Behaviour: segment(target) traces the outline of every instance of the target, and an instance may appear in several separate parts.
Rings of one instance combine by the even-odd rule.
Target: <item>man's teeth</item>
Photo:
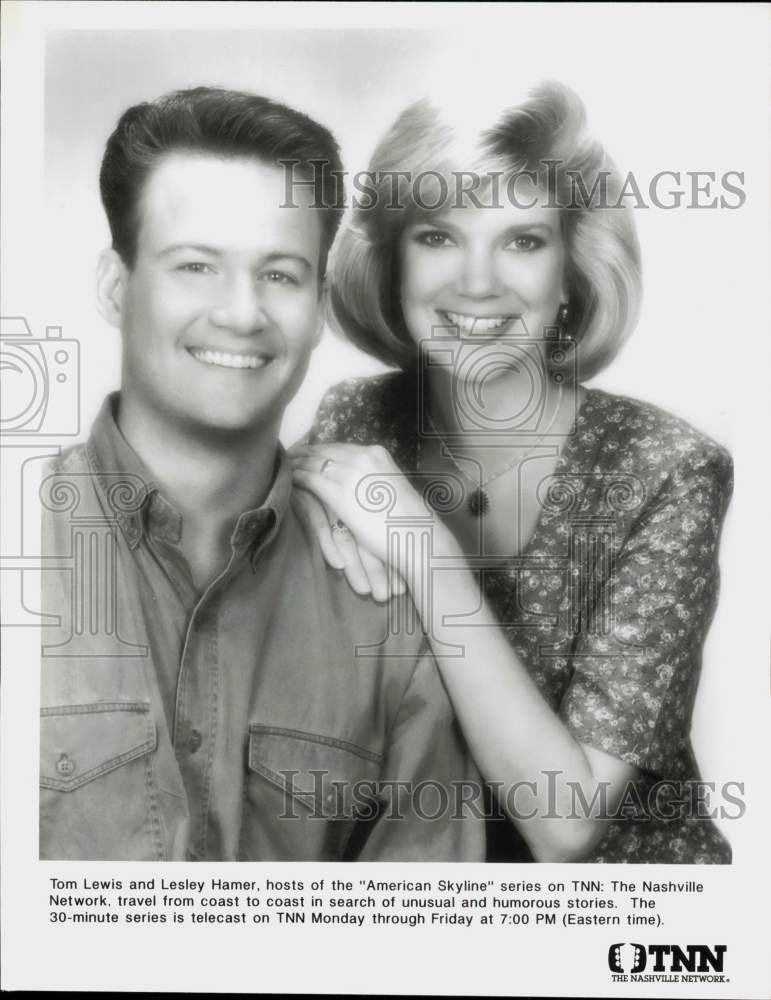
[[[447,318],[453,326],[457,326],[461,331],[469,334],[473,333],[482,334],[498,330],[508,325],[515,317],[511,315],[485,317],[473,316],[451,312],[444,312]]]
[[[259,369],[267,364],[268,359],[259,355],[247,355],[208,350],[191,350],[191,354],[198,360],[206,363],[223,367],[245,369]]]

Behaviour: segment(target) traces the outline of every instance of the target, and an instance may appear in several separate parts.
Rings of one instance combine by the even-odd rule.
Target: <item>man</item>
[[[451,793],[477,777],[452,722],[451,709],[421,634],[388,634],[386,608],[352,592],[346,581],[328,567],[293,506],[290,470],[278,440],[282,412],[298,388],[323,327],[322,292],[325,261],[340,217],[335,181],[340,156],[330,132],[296,111],[253,95],[197,87],[127,110],[107,143],[100,185],[113,239],[98,263],[98,298],[103,316],[122,331],[122,391],[105,401],[87,443],[66,452],[42,487],[45,549],[60,560],[46,587],[47,608],[61,624],[44,638],[41,728],[41,858],[60,859],[255,860],[482,860],[483,825]],[[285,207],[286,177],[281,160],[316,182],[292,193],[294,207]]]

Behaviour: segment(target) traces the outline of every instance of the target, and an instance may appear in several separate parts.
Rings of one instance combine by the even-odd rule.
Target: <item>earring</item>
[[[567,324],[569,316],[569,309],[567,303],[562,303],[559,308],[558,314],[558,318],[560,326],[565,327]]]

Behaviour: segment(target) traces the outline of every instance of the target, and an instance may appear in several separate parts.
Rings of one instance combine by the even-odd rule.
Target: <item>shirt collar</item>
[[[289,507],[292,485],[292,475],[291,468],[284,449],[279,442],[275,463],[273,484],[266,498],[260,506],[240,514],[231,538],[231,545],[235,548],[245,545],[252,545],[252,568],[256,573],[259,553],[276,535]]]
[[[116,391],[105,399],[94,422],[87,448],[89,462],[95,474],[103,497],[122,530],[131,548],[136,548],[142,537],[144,529],[144,512],[150,498],[158,488],[149,471],[118,428],[115,418],[119,395]]]
[[[117,391],[106,398],[93,425],[88,445],[89,460],[108,506],[112,511],[131,548],[135,549],[148,530],[169,543],[178,543],[181,536],[182,516],[172,504],[163,497],[150,472],[120,431],[115,418],[119,397]],[[256,571],[258,553],[276,534],[289,506],[292,482],[291,469],[283,447],[278,444],[273,483],[267,497],[260,506],[243,512],[238,519],[230,540],[233,548],[256,546],[252,556],[252,567]]]

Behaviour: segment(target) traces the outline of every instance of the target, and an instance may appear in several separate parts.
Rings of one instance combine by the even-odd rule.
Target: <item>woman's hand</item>
[[[379,599],[386,599],[385,584],[403,590],[404,584],[395,567],[387,567],[387,530],[389,519],[425,519],[427,506],[386,450],[379,446],[363,446],[352,444],[302,444],[288,451],[295,484],[329,564],[340,568],[341,560],[352,588],[361,593],[371,592]],[[373,509],[376,505],[367,498],[368,490],[377,491],[380,483],[390,501],[385,510]],[[313,506],[307,498],[308,492],[319,502]],[[345,528],[329,527],[341,522]]]
[[[375,600],[383,602],[406,591],[406,583],[395,570],[388,570],[383,562],[357,544],[350,532],[333,526],[338,520],[336,514],[328,508],[310,491],[297,486],[294,495],[317,539],[326,562],[334,568],[343,571],[350,586],[357,593],[363,595],[371,594]]]

